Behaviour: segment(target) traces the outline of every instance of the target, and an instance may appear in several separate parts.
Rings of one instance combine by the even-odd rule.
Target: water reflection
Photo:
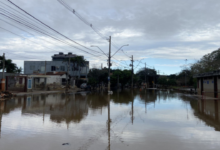
[[[194,109],[197,111],[194,112],[195,116],[196,116],[200,119],[204,121],[206,124],[207,125],[215,128],[216,131],[220,131],[220,114],[219,107],[220,109],[220,104],[219,100],[198,100],[198,109]]]
[[[2,124],[2,116],[4,109],[4,102],[0,102],[0,139],[1,137],[1,129],[2,127],[1,128]]]
[[[126,90],[124,91],[117,91],[112,95],[107,95],[104,93],[91,93],[71,94],[67,95],[63,94],[52,94],[36,95],[21,97],[17,97],[12,100],[0,102],[0,137],[2,132],[4,132],[3,136],[11,136],[6,130],[12,130],[13,132],[19,130],[28,130],[24,127],[16,128],[2,124],[2,120],[7,121],[8,114],[17,113],[21,113],[21,117],[27,117],[26,120],[33,118],[32,120],[39,119],[44,123],[46,119],[44,118],[49,118],[49,122],[47,122],[48,128],[43,130],[43,125],[39,124],[39,128],[40,138],[47,135],[51,137],[48,141],[60,142],[60,136],[67,138],[72,145],[70,149],[136,149],[143,149],[147,147],[150,149],[170,149],[181,143],[180,149],[186,149],[187,143],[192,147],[191,143],[197,142],[204,143],[208,141],[217,142],[214,138],[210,137],[207,141],[206,136],[202,136],[198,133],[207,131],[211,135],[220,135],[219,132],[214,133],[211,129],[207,129],[206,126],[213,128],[217,131],[220,131],[220,102],[213,100],[200,100],[195,97],[178,93],[172,91],[136,90],[132,91]],[[63,124],[68,126],[68,130],[54,127],[54,129],[45,133],[45,130],[51,129],[52,124]],[[11,146],[5,139],[3,143],[0,139],[0,149]],[[159,148],[155,145],[154,141],[165,143],[165,147],[160,144]],[[205,123],[205,126],[195,124],[198,120]],[[21,139],[18,143],[22,145],[25,142]],[[54,134],[55,131],[60,131],[58,135]],[[201,146],[193,146],[193,148],[201,148]],[[195,139],[190,140],[191,136]],[[29,129],[28,132],[34,132]],[[34,137],[39,135],[35,133]],[[9,121],[13,124],[13,120]],[[120,146],[115,148],[115,145]],[[193,137],[198,137],[197,139]]]

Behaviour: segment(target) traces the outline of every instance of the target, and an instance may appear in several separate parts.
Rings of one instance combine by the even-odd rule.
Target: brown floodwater
[[[170,91],[156,91],[152,90],[144,91],[136,91],[126,90],[124,91],[115,91],[110,97],[105,93],[99,93],[61,94],[47,94],[19,97],[4,102],[0,102],[0,150],[95,150],[187,150],[220,150],[220,100],[203,100],[199,99],[195,96],[178,93]]]

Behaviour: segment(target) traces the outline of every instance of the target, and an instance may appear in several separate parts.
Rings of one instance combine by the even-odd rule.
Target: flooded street
[[[145,149],[154,150],[184,150],[188,149],[199,150],[220,150],[220,101],[212,100],[200,100],[192,96],[174,92],[149,90],[147,91],[132,91],[128,90],[121,92],[115,92],[110,97],[105,93],[84,93],[73,95],[58,94],[38,95],[19,97],[4,102],[0,102],[0,150],[40,150],[38,149],[46,150],[111,150],[141,150]]]

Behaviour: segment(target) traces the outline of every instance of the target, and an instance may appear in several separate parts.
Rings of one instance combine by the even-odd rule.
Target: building
[[[67,74],[66,72],[47,72],[46,75],[44,74],[23,75],[6,76],[6,82],[5,86],[7,91],[14,92],[29,92],[36,91],[55,90],[62,90],[66,84]],[[74,87],[73,83],[71,86],[73,86]]]
[[[193,77],[197,78],[197,93],[200,95],[208,96],[209,97],[218,98],[220,95],[220,70],[215,70],[217,71],[202,73],[203,74],[199,74]]]
[[[86,61],[86,63],[84,67],[78,67],[77,64],[70,63],[70,65],[69,64],[67,60],[70,58],[73,58],[77,56],[77,55],[71,53],[65,54],[61,52],[58,54],[54,54],[52,57],[52,61],[24,61],[24,74],[28,75],[35,74],[45,74],[48,72],[68,72],[68,74],[72,77],[78,78],[83,78],[83,79],[87,78],[87,75],[89,71],[89,61]],[[69,72],[68,70],[68,66],[70,66],[69,69]],[[82,56],[81,56],[81,57],[85,58]]]

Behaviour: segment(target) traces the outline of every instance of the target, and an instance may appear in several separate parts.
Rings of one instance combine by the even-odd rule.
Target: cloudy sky
[[[113,67],[124,69],[125,67],[129,68],[130,60],[129,56],[133,55],[135,61],[134,64],[135,71],[143,67],[146,61],[147,67],[154,67],[161,74],[170,74],[177,73],[181,70],[183,65],[193,63],[200,59],[203,55],[211,52],[219,48],[220,30],[220,19],[219,21],[220,12],[219,8],[220,4],[220,0],[135,0],[137,1],[126,0],[62,0],[67,4],[69,8],[73,9],[103,35],[106,37],[112,36],[112,54],[118,50],[122,45],[129,44],[129,46],[123,47],[123,52],[119,51],[113,58]],[[6,0],[0,0],[0,53],[6,53],[6,57],[11,59],[20,66],[23,67],[23,60],[51,60],[51,56],[55,53],[62,52],[71,52],[80,55],[84,55],[86,59],[90,61],[90,67],[100,67],[102,62],[107,67],[106,56],[88,49],[99,51],[96,47],[89,47],[93,45],[99,46],[105,53],[108,53],[108,42],[102,38],[89,26],[62,5],[56,0],[11,0],[11,1],[43,22],[67,37],[89,48],[89,49],[76,44],[68,45],[55,40],[38,32],[32,30],[13,21],[5,16],[10,14],[11,18],[16,17],[12,15],[19,15],[25,19],[24,21],[29,21],[40,28],[57,37],[62,38],[47,28],[38,23],[23,13]],[[69,42],[66,38],[62,40]],[[74,48],[73,45],[81,49]],[[88,50],[89,54],[84,52]]]

